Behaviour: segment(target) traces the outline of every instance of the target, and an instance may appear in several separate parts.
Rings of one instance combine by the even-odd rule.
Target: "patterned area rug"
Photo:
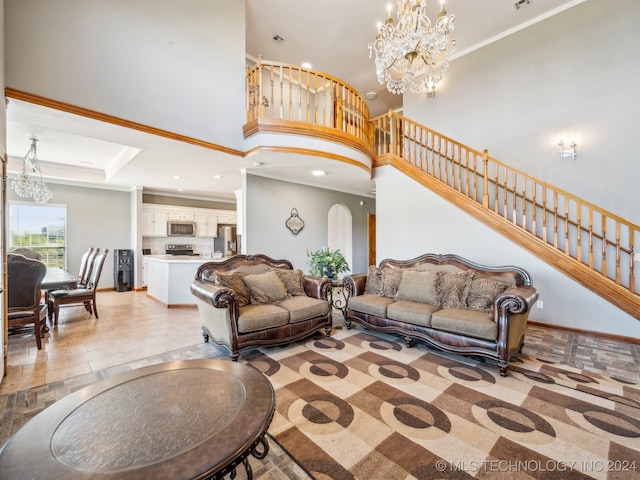
[[[514,362],[507,377],[501,377],[495,365],[488,361],[444,354],[419,343],[408,350],[400,337],[369,333],[359,330],[336,330],[331,338],[318,336],[283,348],[265,348],[248,353],[245,360],[266,374],[276,389],[276,414],[269,430],[271,436],[317,479],[373,479],[496,478],[595,478],[599,479],[640,478],[640,387],[625,382],[522,356]]]

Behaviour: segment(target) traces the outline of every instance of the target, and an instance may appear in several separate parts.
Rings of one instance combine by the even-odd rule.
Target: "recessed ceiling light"
[[[224,178],[220,175],[214,175],[213,178],[216,179],[221,179]]]
[[[254,167],[260,167],[264,165],[264,163],[262,162],[254,162]]]
[[[176,175],[172,177],[177,180],[183,179],[181,178],[183,177]]]
[[[312,67],[311,63],[307,62],[304,62],[300,65],[304,68],[308,69],[312,69]]]
[[[185,190],[183,188],[179,188],[178,187],[177,191],[181,192]]]
[[[313,176],[323,176],[327,173],[325,171],[321,170],[315,170],[311,172]]]

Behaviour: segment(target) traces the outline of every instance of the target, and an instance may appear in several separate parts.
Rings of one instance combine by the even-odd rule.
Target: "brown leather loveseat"
[[[225,260],[208,262],[200,266],[190,290],[197,300],[205,343],[210,340],[229,349],[233,360],[238,360],[240,350],[251,347],[283,345],[308,336],[323,327],[328,337],[332,328],[332,312],[327,298],[332,285],[330,279],[305,275],[301,270],[295,270],[288,260],[275,260],[265,255],[236,255]]]
[[[348,329],[354,321],[371,330],[401,335],[405,338],[406,345],[410,347],[414,339],[423,341],[436,348],[457,354],[481,356],[496,360],[500,373],[506,375],[510,357],[522,348],[529,311],[538,296],[528,272],[517,266],[492,267],[480,265],[456,255],[426,254],[407,261],[389,259],[381,261],[379,267],[371,266],[368,272],[343,277],[348,299],[346,314],[346,325]]]

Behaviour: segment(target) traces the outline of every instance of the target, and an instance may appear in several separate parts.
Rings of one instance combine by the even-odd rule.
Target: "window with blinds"
[[[60,205],[40,205],[29,203],[11,202],[9,210],[9,252],[15,248],[26,247],[40,253],[43,261],[48,267],[59,268],[66,268],[66,206]]]

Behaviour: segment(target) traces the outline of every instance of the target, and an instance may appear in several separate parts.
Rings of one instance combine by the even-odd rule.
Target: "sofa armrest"
[[[327,300],[330,292],[333,286],[332,282],[330,278],[306,275],[303,278],[303,287],[307,296],[323,300]]]
[[[192,294],[201,300],[217,308],[230,308],[230,311],[234,311],[237,306],[237,297],[235,292],[231,289],[213,284],[213,283],[195,279],[190,288]]]
[[[363,295],[365,290],[367,277],[367,273],[362,273],[356,274],[347,275],[343,278],[344,286],[348,294],[348,297],[354,296]]]
[[[531,286],[518,286],[509,288],[495,298],[494,303],[496,311],[502,312],[503,308],[506,313],[527,313],[533,306],[538,297],[538,293],[536,288]]]
[[[537,289],[531,286],[519,286],[506,289],[502,294],[497,296],[494,302],[494,319],[498,324],[499,332],[497,346],[499,357],[502,361],[501,374],[505,375],[507,362],[510,355],[521,349],[524,339],[529,313],[531,309],[538,297]]]

